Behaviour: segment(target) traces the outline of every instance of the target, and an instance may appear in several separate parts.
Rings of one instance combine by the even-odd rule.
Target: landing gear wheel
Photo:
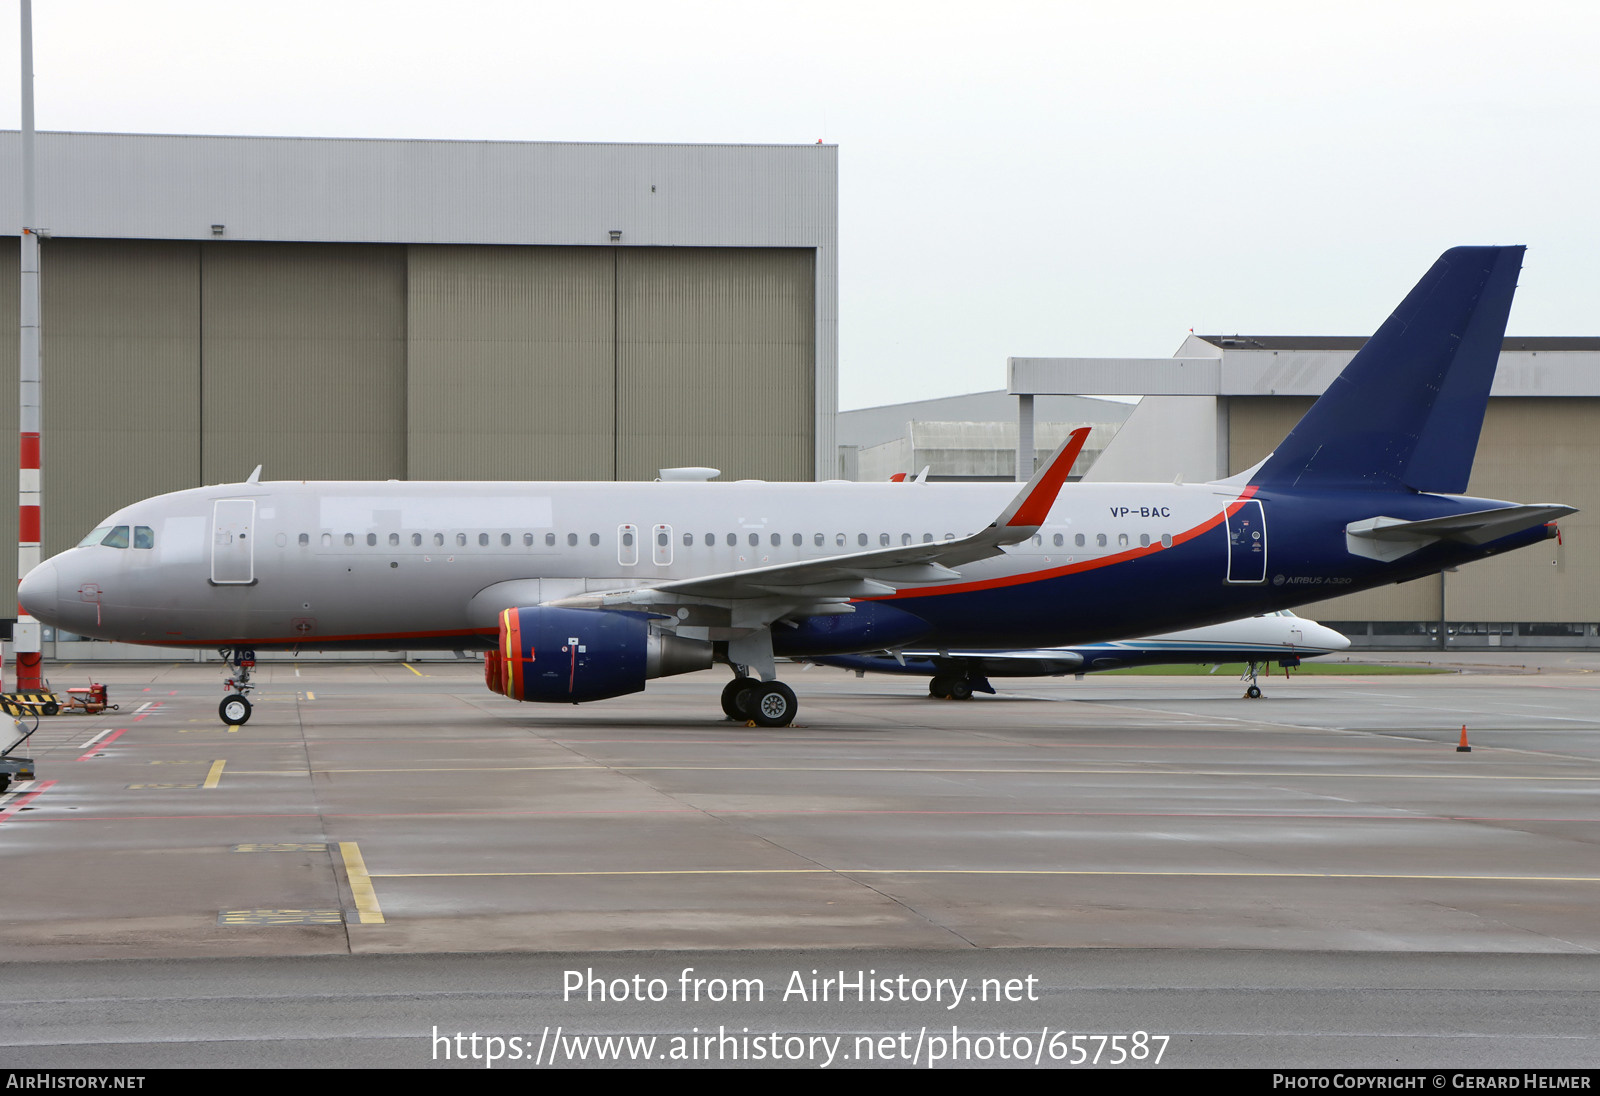
[[[932,697],[944,699],[951,697],[951,689],[952,679],[949,675],[940,674],[934,676],[929,683],[929,692]]]
[[[251,716],[252,708],[251,702],[245,696],[236,694],[225,697],[219,706],[219,715],[223,722],[230,726],[238,726],[247,722]]]
[[[947,694],[950,699],[959,700],[969,700],[973,694],[972,683],[965,677],[958,677],[951,680],[949,684]]]
[[[797,710],[797,701],[793,691],[779,681],[756,683],[746,695],[750,698],[749,715],[760,727],[783,727],[791,723]]]
[[[721,695],[721,707],[728,719],[737,722],[745,722],[751,717],[742,702],[744,691],[757,684],[751,677],[736,677],[725,686]]]
[[[1252,684],[1247,688],[1246,697],[1250,699],[1256,699],[1262,697],[1262,690],[1256,685]]]

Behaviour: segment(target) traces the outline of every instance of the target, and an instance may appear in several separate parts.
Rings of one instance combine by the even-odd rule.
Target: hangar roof
[[[804,247],[834,248],[837,234],[837,145],[718,145],[347,139],[42,132],[37,135],[39,225],[51,235],[107,238],[224,239],[301,242]],[[19,172],[0,172],[0,220],[9,234],[21,224]],[[20,133],[4,130],[0,135],[0,163],[20,161]]]

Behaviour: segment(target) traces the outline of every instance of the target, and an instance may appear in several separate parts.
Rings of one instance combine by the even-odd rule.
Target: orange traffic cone
[[[1466,725],[1462,725],[1459,743],[1456,748],[1456,752],[1471,752],[1472,748],[1468,743],[1467,732]]]

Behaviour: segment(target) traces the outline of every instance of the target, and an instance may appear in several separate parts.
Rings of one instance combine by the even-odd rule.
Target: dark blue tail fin
[[[1519,247],[1457,247],[1444,253],[1251,479],[1263,486],[1354,486],[1458,494],[1466,490],[1524,250]]]

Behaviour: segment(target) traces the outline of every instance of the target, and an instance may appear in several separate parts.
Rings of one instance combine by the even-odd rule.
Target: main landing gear
[[[230,726],[238,726],[248,722],[252,713],[252,705],[247,694],[255,687],[250,683],[251,672],[256,663],[254,649],[244,648],[220,648],[219,653],[227,663],[233,674],[224,682],[224,689],[231,692],[219,704],[219,716],[224,723]]]
[[[752,722],[761,727],[787,727],[792,721],[798,708],[796,696],[789,687],[778,681],[764,681],[739,674],[721,692],[721,706],[727,718],[736,722]]]
[[[929,695],[940,699],[969,700],[975,692],[983,692],[993,695],[995,691],[986,677],[965,671],[945,671],[935,675],[929,682]]]

